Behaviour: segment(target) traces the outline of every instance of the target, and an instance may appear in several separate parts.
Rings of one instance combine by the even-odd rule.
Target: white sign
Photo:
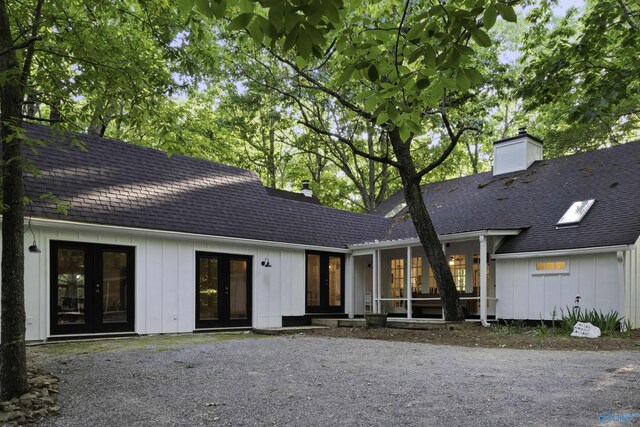
[[[596,338],[600,336],[601,332],[599,328],[595,326],[590,323],[577,322],[574,327],[574,329],[570,336],[577,337]]]

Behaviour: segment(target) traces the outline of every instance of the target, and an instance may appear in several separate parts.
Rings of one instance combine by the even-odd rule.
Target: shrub
[[[560,309],[561,315],[561,319],[560,323],[562,328],[563,329],[569,332],[573,331],[574,327],[577,322],[590,323],[599,328],[603,334],[608,333],[612,333],[619,329],[625,317],[619,317],[618,311],[612,310],[606,314],[595,309],[587,310],[583,310],[579,307],[570,308],[568,306],[566,315],[563,309]]]

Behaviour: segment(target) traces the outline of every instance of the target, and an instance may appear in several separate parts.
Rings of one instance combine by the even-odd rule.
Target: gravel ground
[[[640,351],[601,352],[525,350],[470,348],[398,342],[297,336],[282,336],[262,339],[235,339],[209,344],[199,343],[175,347],[154,347],[91,353],[69,356],[48,354],[45,350],[34,350],[35,363],[60,377],[62,393],[57,397],[62,408],[59,415],[45,419],[40,426],[147,426],[151,425],[222,426],[329,426],[338,425],[361,426],[455,426],[484,425],[489,426],[540,425],[547,426],[630,425],[626,423],[600,422],[602,412],[620,416],[638,414],[630,424],[640,424]]]

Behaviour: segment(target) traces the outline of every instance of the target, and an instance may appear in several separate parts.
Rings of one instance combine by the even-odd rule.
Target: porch
[[[440,297],[434,277],[425,253],[417,238],[400,241],[380,242],[353,246],[354,280],[354,315],[359,316],[369,312],[378,313],[387,313],[390,318],[419,319],[444,319]],[[495,263],[491,257],[504,236],[517,234],[519,230],[486,231],[444,236],[440,240],[468,319],[476,319],[485,322],[496,313]]]

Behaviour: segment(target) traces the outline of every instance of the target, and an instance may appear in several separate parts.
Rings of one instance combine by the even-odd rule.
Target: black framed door
[[[134,331],[134,302],[135,252],[133,247],[72,242],[52,241],[50,258],[51,272],[50,328],[52,334],[78,334]]]
[[[196,328],[231,327],[251,326],[251,308],[252,258],[248,256],[201,252],[196,252]]]
[[[344,265],[345,259],[343,254],[307,251],[306,256],[306,313],[344,313],[344,290],[345,284]]]

